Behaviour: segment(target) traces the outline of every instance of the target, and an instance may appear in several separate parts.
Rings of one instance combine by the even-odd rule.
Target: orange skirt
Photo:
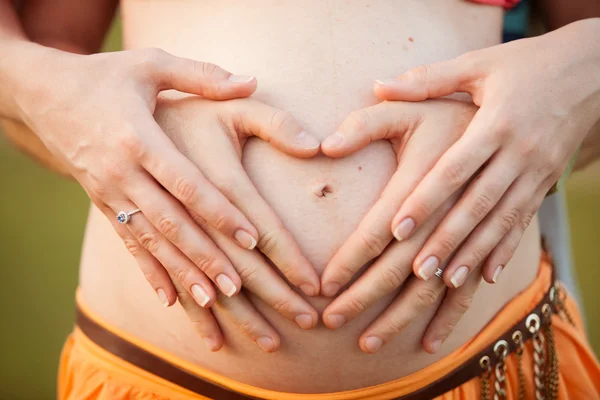
[[[92,320],[107,330],[174,365],[220,386],[251,397],[269,399],[325,399],[347,400],[370,399],[392,399],[412,393],[440,379],[492,344],[513,325],[523,319],[541,301],[551,284],[551,265],[545,258],[541,264],[537,279],[527,289],[509,302],[487,326],[473,339],[443,359],[411,375],[383,384],[356,390],[323,394],[300,394],[271,391],[237,382],[182,360],[101,321],[78,299],[79,308]],[[59,375],[58,400],[183,399],[207,399],[137,367],[110,353],[93,342],[80,329],[76,328],[68,339],[62,354]],[[555,315],[551,316],[559,368],[558,399],[600,399],[600,366],[586,340],[579,312],[573,300],[568,297],[565,304],[574,321],[574,326]],[[481,378],[474,378],[442,395],[437,399],[479,399],[481,395]],[[522,361],[525,383],[526,399],[535,399],[532,340],[525,345]],[[507,399],[518,399],[518,380],[517,357],[512,353],[506,360],[507,387]]]

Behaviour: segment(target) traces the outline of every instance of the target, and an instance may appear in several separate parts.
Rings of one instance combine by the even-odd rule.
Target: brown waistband
[[[84,334],[97,345],[116,356],[144,370],[190,391],[213,399],[228,400],[257,399],[256,398],[232,391],[215,383],[208,381],[173,364],[131,343],[100,326],[77,308],[77,325]],[[523,342],[528,340],[535,334],[529,328],[537,322],[538,328],[549,323],[548,311],[556,312],[553,301],[558,286],[554,284],[532,311],[524,318],[509,329],[492,344],[444,377],[417,391],[395,399],[408,400],[417,400],[434,398],[443,394],[482,374],[481,360],[487,359],[485,367],[492,367],[500,360],[494,348],[500,343],[505,346],[509,354],[515,352],[518,347],[514,340],[513,335],[517,330],[521,332]]]

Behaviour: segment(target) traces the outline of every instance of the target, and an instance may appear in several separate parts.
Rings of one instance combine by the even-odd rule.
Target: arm
[[[90,54],[98,51],[115,12],[119,0],[101,0],[82,2],[70,0],[26,2],[18,11],[12,6],[10,0],[0,0],[0,43],[9,40],[15,40],[30,41],[47,46],[79,54]],[[65,163],[53,156],[39,138],[23,123],[14,119],[0,119],[0,129],[14,145],[54,171],[66,176],[71,176]],[[68,13],[63,12],[64,9],[70,9]],[[0,116],[4,115],[0,107]]]

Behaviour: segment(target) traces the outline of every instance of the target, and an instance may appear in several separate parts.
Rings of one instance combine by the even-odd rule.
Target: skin
[[[410,373],[410,368],[419,368],[436,360],[435,356],[426,358],[411,346],[417,341],[438,305],[430,306],[431,302],[435,302],[435,294],[445,291],[441,282],[430,281],[427,285],[421,285],[420,281],[412,280],[420,286],[411,283],[403,290],[402,298],[412,301],[404,309],[409,311],[414,324],[403,329],[403,335],[396,335],[399,340],[392,339],[394,346],[388,348],[388,353],[380,358],[365,359],[354,353],[350,343],[356,343],[353,334],[347,331],[338,331],[332,336],[320,330],[312,332],[309,337],[291,330],[251,296],[226,298],[220,295],[214,307],[215,316],[224,330],[228,345],[218,357],[205,354],[195,346],[195,337],[189,334],[187,325],[183,324],[177,315],[153,308],[144,291],[138,285],[139,277],[131,273],[127,266],[130,262],[113,239],[107,221],[96,211],[92,211],[82,266],[82,288],[93,309],[112,323],[124,324],[129,331],[139,329],[135,335],[144,339],[148,333],[156,334],[150,340],[163,346],[171,346],[173,336],[177,339],[175,344],[185,343],[186,354],[182,354],[182,348],[167,349],[176,354],[240,380],[268,387],[275,385],[288,385],[281,390],[298,390],[292,382],[272,382],[271,378],[260,378],[272,375],[267,366],[278,365],[278,372],[292,370],[299,376],[312,377],[308,379],[299,379],[303,386],[301,390],[319,391],[334,390],[342,388],[360,387],[388,380]],[[308,257],[318,268],[325,256],[317,254],[333,247],[324,238],[320,238],[319,246],[311,246],[306,242],[307,234],[302,232],[302,222],[286,211],[289,207],[289,203],[295,196],[305,201],[299,203],[300,208],[305,207],[308,201],[302,196],[302,192],[294,192],[292,187],[287,189],[293,194],[286,199],[284,186],[280,181],[280,188],[268,186],[264,170],[261,166],[260,158],[282,170],[292,161],[287,159],[283,160],[270,150],[254,141],[250,141],[244,149],[245,159],[244,166],[260,193],[282,218],[284,223],[300,241],[301,250],[308,251]],[[291,101],[282,95],[284,91],[268,82],[269,88],[274,90],[270,95],[266,95],[267,91],[257,92],[256,97],[270,100],[271,104],[294,110],[294,114],[299,116],[303,126],[313,132],[324,135],[329,129],[333,130],[335,126],[327,116],[336,114],[325,104],[320,110],[318,96],[313,99],[304,97],[302,92],[311,92],[304,84],[302,90],[294,91],[293,83],[289,94]],[[161,127],[171,138],[178,148],[200,168],[203,161],[202,154],[203,146],[194,146],[191,142],[181,141],[176,137],[195,135],[202,130],[205,120],[200,120],[200,124],[194,125],[189,113],[183,111],[178,118],[178,108],[185,103],[168,103],[162,113],[160,103],[156,116]],[[258,338],[262,335],[266,335],[273,339],[275,334],[270,328],[282,333],[288,343],[310,343],[314,350],[325,356],[317,363],[307,363],[303,356],[307,356],[306,352],[301,350],[297,352],[289,345],[283,347],[276,358],[264,359],[245,346],[243,338],[235,332],[240,328],[258,344]],[[476,306],[467,319],[473,325],[466,330],[464,325],[458,327],[458,337],[441,352],[446,354],[479,329],[503,303],[515,294],[500,286],[496,292],[492,289],[482,291],[489,306],[488,315],[484,315]],[[340,175],[331,173],[340,188],[351,188],[352,179],[357,180],[364,185],[375,178],[367,179],[358,177],[350,174],[350,163],[380,159],[387,160],[387,155],[380,143],[370,148],[380,150],[377,152],[369,151],[358,157],[349,157],[345,167],[339,163],[316,161],[314,165],[320,168],[311,168],[312,163],[302,165],[307,174],[321,175],[325,165],[334,172],[340,171],[349,176],[347,181]],[[351,208],[340,208],[341,214],[347,217],[337,222],[335,235],[328,234],[336,240],[343,239],[348,225],[353,225],[368,204],[355,205]],[[201,331],[207,324],[206,313],[193,301],[186,301],[184,296],[183,304],[188,313],[200,311],[203,313],[190,315],[194,327],[200,330],[203,337],[212,339],[218,333]],[[109,277],[114,275],[110,265],[104,262],[102,250],[107,250],[112,256],[112,263],[118,265],[121,282],[109,282]],[[417,250],[423,237],[415,236],[407,240],[401,245],[406,249],[407,259]],[[367,318],[357,319],[359,331],[363,329],[385,308],[380,304],[372,309]],[[336,99],[340,120],[352,109],[361,103]],[[242,370],[246,358],[253,359],[252,377],[231,370],[231,366],[238,364]],[[431,119],[429,135],[435,134],[436,125],[441,123],[434,118],[437,112],[433,114],[423,113],[425,120]],[[334,368],[339,371],[343,365],[347,366],[348,373],[342,373],[343,379],[338,380],[323,371],[330,371]],[[296,174],[297,168],[289,168],[284,176],[304,183],[302,174]],[[254,314],[247,305],[246,298],[255,305],[269,325],[260,323],[260,315]],[[227,255],[230,260],[234,257],[209,230],[205,231]],[[366,189],[366,203],[370,201],[371,193],[378,197],[382,185]],[[369,376],[361,376],[360,371],[371,365],[382,370]],[[529,239],[523,241],[530,247],[537,240],[535,229],[530,229]],[[310,227],[314,230],[327,232],[327,224],[316,225],[322,223],[317,220]],[[120,309],[123,315],[130,320],[122,322],[110,313],[116,309]],[[516,258],[533,267],[537,256]],[[375,170],[387,180],[387,166],[380,164]],[[138,320],[131,321],[133,314],[128,312],[129,304],[135,304]],[[350,92],[362,87],[346,77]],[[169,334],[162,340],[157,326],[169,328]],[[406,155],[422,153],[424,149],[414,145]],[[436,225],[432,223],[418,231],[428,235]],[[147,326],[143,317],[146,311],[150,312],[152,324]],[[334,191],[332,196],[324,196],[330,203],[333,196],[343,196],[343,192]],[[93,293],[103,293],[100,297],[105,305],[95,301]],[[230,131],[221,137],[235,138],[237,130]],[[400,327],[393,318],[382,321],[393,326]],[[317,117],[308,117],[309,113],[313,113],[316,109],[324,115]],[[458,116],[465,114],[460,107],[452,108]],[[202,114],[203,105],[198,105],[194,115]],[[529,278],[519,277],[519,282],[526,286]],[[116,291],[110,292],[100,290],[112,286]],[[277,67],[271,74],[277,83]],[[271,178],[277,178],[277,172],[270,172]],[[135,44],[134,38],[129,37],[127,42]],[[210,26],[210,20],[198,25]],[[248,62],[252,65],[253,61],[246,58],[240,61]],[[215,349],[214,343],[207,343],[209,348]],[[533,264],[528,262],[524,262],[525,258],[534,260]],[[311,381],[311,387],[306,387],[306,381]],[[191,299],[185,290],[181,293]],[[177,48],[177,54],[181,53],[183,49]],[[394,307],[396,315],[400,307]],[[102,281],[107,281],[108,285],[103,286]],[[309,370],[304,370],[305,365],[310,366]],[[278,340],[273,340],[274,344],[279,345]],[[303,108],[304,103],[312,106]],[[234,266],[244,263],[233,262]],[[337,71],[344,74],[344,68]],[[238,251],[244,251],[238,247],[234,247]],[[123,284],[123,292],[118,292]],[[349,76],[358,76],[355,72]],[[426,300],[419,303],[414,300]],[[301,69],[295,72],[302,74]],[[198,56],[190,54],[194,59]],[[99,268],[91,268],[96,264]],[[519,288],[511,288],[518,292]],[[319,301],[322,309],[323,301]],[[443,213],[436,217],[442,218]],[[350,200],[345,201],[352,205]],[[343,51],[343,45],[339,48]]]

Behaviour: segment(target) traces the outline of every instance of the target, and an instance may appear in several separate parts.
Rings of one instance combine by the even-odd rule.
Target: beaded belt
[[[564,293],[557,280],[531,313],[504,333],[497,341],[439,380],[413,393],[397,398],[403,400],[431,399],[447,392],[476,377],[481,377],[481,399],[491,400],[491,381],[494,380],[493,395],[494,400],[506,399],[506,366],[505,361],[509,354],[515,353],[518,358],[519,398],[525,400],[525,385],[521,359],[526,341],[533,339],[536,400],[556,399],[558,390],[558,360],[556,354],[551,319],[552,315],[556,313],[573,324],[572,319],[564,304]],[[107,351],[146,371],[195,393],[215,399],[224,400],[244,400],[257,398],[232,391],[215,383],[203,379],[129,342],[100,326],[77,308],[77,326],[88,338]]]

